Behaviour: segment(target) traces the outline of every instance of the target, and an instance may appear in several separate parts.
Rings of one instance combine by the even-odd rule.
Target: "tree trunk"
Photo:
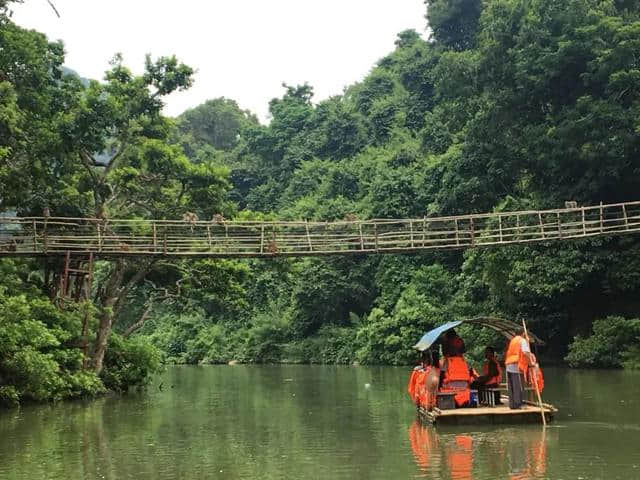
[[[114,308],[118,302],[123,290],[121,286],[125,271],[125,264],[123,260],[119,260],[114,270],[111,274],[105,286],[105,290],[102,296],[102,302],[100,319],[97,333],[92,362],[95,373],[100,374],[103,368],[104,357],[111,332],[114,318],[116,313]]]
[[[101,316],[97,332],[92,364],[95,372],[99,375],[103,368],[103,364],[109,338],[115,321],[125,305],[126,301],[127,295],[131,288],[143,280],[148,273],[156,260],[152,260],[137,266],[136,271],[127,282],[123,285],[124,278],[127,267],[126,262],[121,259],[117,264],[114,271],[111,274],[105,286],[104,294],[102,296]]]

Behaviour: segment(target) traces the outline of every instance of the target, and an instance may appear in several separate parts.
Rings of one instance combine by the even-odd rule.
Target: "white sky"
[[[156,56],[176,54],[180,59],[197,70],[194,86],[186,92],[176,93],[167,99],[166,113],[173,116],[208,99],[222,96],[236,100],[241,107],[256,112],[263,121],[268,117],[268,100],[283,95],[282,82],[289,84],[308,82],[314,87],[316,101],[341,93],[344,87],[362,79],[378,60],[393,49],[397,33],[412,28],[424,35],[426,25],[424,0],[101,0],[53,0],[62,18],[57,17],[45,0],[27,0],[26,4],[15,6],[14,20],[22,26],[46,33],[50,38],[63,40],[67,52],[65,64],[87,78],[101,79],[111,57],[117,52],[123,52],[126,64],[136,72],[141,72],[146,52]]]

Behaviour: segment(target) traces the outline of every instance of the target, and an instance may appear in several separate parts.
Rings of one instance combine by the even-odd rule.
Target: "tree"
[[[454,50],[459,51],[472,48],[475,44],[475,39],[482,7],[482,0],[424,0],[428,7],[426,16],[434,41]]]

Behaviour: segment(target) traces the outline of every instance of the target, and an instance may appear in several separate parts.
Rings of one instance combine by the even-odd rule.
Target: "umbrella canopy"
[[[469,319],[464,319],[457,321],[448,322],[426,333],[414,347],[419,351],[423,351],[431,347],[432,344],[435,343],[441,334],[463,323],[475,324],[491,328],[503,334],[508,339],[512,339],[520,325],[514,322],[508,320],[492,317],[476,317]],[[544,342],[537,337],[533,332],[528,331],[530,342],[540,345],[544,345]]]
[[[442,333],[446,332],[446,331],[456,327],[462,323],[462,321],[453,321],[442,325],[426,333],[413,348],[415,348],[421,351],[427,350],[434,343],[435,343]]]

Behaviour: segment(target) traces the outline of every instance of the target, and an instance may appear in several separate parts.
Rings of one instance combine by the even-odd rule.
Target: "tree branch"
[[[124,152],[125,148],[128,146],[127,142],[123,141],[122,141],[117,151],[108,163],[104,172],[104,177],[105,179],[116,164],[118,159],[119,159]]]

